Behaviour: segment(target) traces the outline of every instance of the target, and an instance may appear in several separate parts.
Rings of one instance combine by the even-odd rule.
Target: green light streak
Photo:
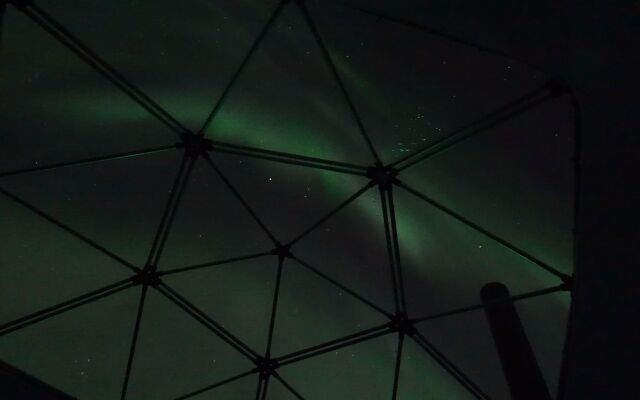
[[[257,104],[243,104],[241,111],[231,108],[225,110],[213,124],[213,136],[218,140],[337,160],[349,160],[349,155],[338,143],[308,121],[295,115],[287,116],[286,125],[272,119],[273,110]],[[453,220],[425,228],[431,222],[416,218],[413,207],[407,207],[396,197],[396,213],[403,259],[410,261],[404,265],[414,269],[413,274],[427,280],[433,278],[433,271],[420,267],[439,243],[438,235],[460,239],[460,248],[476,246],[479,236],[463,225]],[[69,93],[62,97],[68,100],[60,104],[58,94],[48,101],[48,111],[58,117],[72,117],[87,123],[103,120],[115,125],[125,126],[147,121],[151,119],[148,114],[109,92],[100,94],[92,93]],[[366,182],[363,178],[339,176],[329,171],[302,169],[297,173],[311,175],[338,203],[359,189]],[[166,107],[183,121],[197,126],[211,109],[211,98],[184,97],[165,95]],[[383,229],[379,202],[360,200],[353,203],[349,212],[357,212],[371,229]],[[346,63],[338,62],[339,68],[365,93],[376,109],[382,112],[389,109],[389,104],[375,93],[375,88],[348,68]],[[316,307],[302,292],[295,295],[301,310],[298,314],[300,326],[314,326]],[[418,391],[426,391],[431,395],[457,399],[454,387],[439,379],[430,379],[428,385],[413,388]],[[436,367],[426,364],[418,357],[410,357],[403,361],[407,369],[417,371],[417,376],[437,376],[441,373]],[[339,125],[342,121],[337,117],[333,105],[315,99],[314,104],[318,112],[318,118],[329,120],[332,125]],[[555,284],[555,278],[541,278],[529,268],[521,268],[521,279],[533,282],[540,287]],[[388,357],[387,348],[367,354],[373,362],[382,365]],[[449,200],[443,191],[436,187],[430,187],[429,194],[445,204]],[[332,330],[348,332],[350,327],[346,321],[338,319],[333,322]],[[535,254],[543,255],[545,259],[554,259],[553,255],[545,253],[545,249],[529,248]],[[388,373],[381,367],[374,378],[380,380],[387,379]],[[568,309],[568,303],[563,296],[555,296],[559,305]],[[405,174],[408,181],[421,178],[415,173],[408,170]],[[495,265],[489,273],[499,278],[502,267]],[[496,247],[491,247],[496,255],[505,251]],[[273,122],[258,126],[253,120]],[[500,221],[500,215],[491,215],[495,220]],[[303,137],[298,132],[307,132]]]
[[[287,120],[286,126],[276,123],[258,126],[252,120],[268,120],[271,113],[268,109],[258,110],[257,104],[244,107],[252,112],[239,113],[225,112],[215,122],[214,137],[219,140],[266,148],[277,148],[281,151],[340,160],[349,160],[348,154],[341,151],[339,143],[333,142],[318,129],[308,125],[308,121],[293,117]],[[152,118],[142,110],[131,106],[128,101],[119,101],[108,96],[109,93],[97,95],[93,93],[71,93],[63,96],[69,100],[63,103],[57,102],[57,95],[48,102],[48,110],[57,117],[80,119],[83,123],[98,120],[107,120],[117,125],[126,125],[148,120]],[[422,260],[436,242],[433,231],[425,232],[422,221],[416,219],[412,212],[398,203],[397,217],[403,257],[409,257],[416,263]],[[361,178],[345,179],[330,171],[307,170],[335,199],[336,203],[358,190],[366,182]],[[186,98],[173,96],[166,106],[189,123],[199,123],[210,108],[209,99]],[[373,202],[358,201],[354,203],[358,213],[373,226],[381,226],[379,206]],[[438,226],[439,234],[462,238],[468,238],[475,243],[478,239],[470,235],[471,230],[452,220],[450,225]],[[569,261],[552,254],[546,254],[543,248],[528,248],[532,252],[552,261],[557,265],[567,265]],[[319,117],[332,119],[335,114],[331,105],[318,101]],[[447,205],[448,199],[442,190],[433,186],[429,188],[430,195]],[[537,280],[540,285],[549,285],[555,283],[554,279],[539,280],[539,275],[523,270],[527,279]],[[421,178],[409,169],[405,174],[408,182]],[[500,221],[501,215],[492,215],[493,220]],[[297,133],[302,131],[309,133],[301,137]]]
[[[348,83],[351,87],[356,88],[355,94],[357,93],[358,100],[366,100],[368,106],[372,108],[375,113],[389,118],[393,115],[392,111],[394,108],[393,104],[382,94],[376,85],[370,82],[368,78],[357,70],[352,64],[347,61],[335,51],[329,50],[332,55],[332,59],[336,68],[344,81]]]

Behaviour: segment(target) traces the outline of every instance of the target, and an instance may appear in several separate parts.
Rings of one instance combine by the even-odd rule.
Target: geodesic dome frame
[[[550,82],[479,119],[464,125],[444,137],[385,165],[377,152],[357,109],[304,1],[280,1],[230,80],[199,131],[191,131],[33,1],[7,1],[38,25],[173,132],[180,138],[177,143],[94,157],[72,160],[1,172],[0,177],[5,177],[172,151],[181,151],[183,155],[145,264],[135,265],[51,215],[7,190],[0,188],[0,193],[120,264],[131,273],[130,277],[2,324],[0,330],[5,335],[128,289],[139,288],[140,294],[120,398],[126,398],[148,291],[155,291],[165,297],[254,364],[253,368],[185,394],[177,399],[191,398],[250,375],[257,376],[257,398],[266,399],[271,379],[279,381],[294,397],[302,399],[302,389],[293,387],[278,371],[280,367],[386,335],[397,335],[397,342],[391,399],[397,396],[403,349],[406,339],[412,340],[428,354],[474,398],[489,399],[488,395],[421,333],[414,326],[422,322],[484,308],[482,304],[458,308],[430,315],[408,315],[394,196],[395,190],[403,190],[525,259],[558,279],[558,285],[512,296],[511,300],[521,300],[570,289],[571,277],[530,253],[473,221],[403,181],[403,171],[465,140],[500,124],[550,99],[572,94],[569,89],[555,82]],[[205,131],[214,120],[246,67],[285,7],[298,7],[357,124],[363,143],[369,150],[372,162],[369,166],[224,142],[205,137]],[[367,183],[332,210],[291,240],[281,241],[252,207],[250,202],[216,164],[214,153],[222,153],[361,177]],[[226,188],[271,241],[273,246],[269,251],[179,268],[159,270],[158,265],[196,162],[204,163],[216,173]],[[348,286],[321,271],[296,255],[295,245],[369,190],[379,190],[394,305],[392,313],[387,311]],[[165,276],[267,256],[277,259],[276,281],[272,302],[266,349],[262,351],[255,350],[165,281]],[[297,263],[384,316],[388,322],[286,354],[274,356],[271,350],[278,306],[280,286],[285,263]],[[378,18],[387,18],[396,23],[404,22],[377,14]]]

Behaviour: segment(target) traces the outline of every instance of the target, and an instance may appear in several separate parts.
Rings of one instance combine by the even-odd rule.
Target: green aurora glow
[[[471,291],[469,299],[477,294],[479,279],[513,279],[516,287],[531,289],[546,287],[557,283],[554,278],[538,271],[534,265],[517,259],[508,251],[457,222],[421,209],[429,206],[397,193],[397,215],[402,254],[408,274],[417,284],[408,288],[418,300],[429,285],[446,284],[453,276],[463,281],[453,286]],[[313,115],[295,113],[280,115],[282,109],[260,100],[251,101],[245,96],[240,104],[233,103],[233,94],[208,133],[217,140],[342,161],[360,162],[366,148],[344,107],[320,95],[308,97],[308,108],[315,110]],[[42,82],[38,99],[46,113],[38,121],[72,121],[79,126],[89,126],[99,121],[113,127],[112,139],[117,142],[118,135],[140,125],[154,125],[149,116],[113,90],[87,90],[80,86],[67,88],[56,85],[48,89]],[[324,372],[347,362],[352,353],[348,348],[339,355],[329,354],[283,370],[283,375],[302,385],[309,383],[305,390],[312,394],[327,388],[337,396],[347,393],[359,393],[370,399],[388,397],[380,393],[388,389],[395,336],[389,336],[380,347],[377,340],[354,348],[362,365],[369,365],[366,378],[343,371],[347,378],[331,375],[327,380],[306,378],[303,368],[307,363]],[[303,287],[291,291],[289,301],[300,309],[294,320],[286,319],[278,332],[305,326],[330,336],[352,333],[358,308],[347,301],[343,312],[330,313],[329,307],[321,310]],[[465,399],[466,394],[418,351],[412,349],[403,361],[403,371],[408,370],[406,386],[400,389],[404,399],[431,396],[453,399]],[[82,378],[63,376],[50,361],[40,368],[23,353],[29,337],[20,339],[4,338],[0,348],[3,356],[36,371],[55,385],[86,398],[101,399],[94,384]],[[184,94],[173,85],[148,84],[149,93],[157,95],[163,106],[189,126],[198,126],[212,107],[212,98],[202,93]],[[570,226],[558,226],[552,221],[541,221],[542,227],[534,232],[522,232],[517,244],[563,271],[570,271],[572,261],[566,246],[547,246],[549,242],[564,238]],[[344,61],[337,50],[332,50],[338,69],[359,101],[366,101],[369,110],[375,110],[380,118],[395,118],[393,104],[356,64]],[[367,183],[364,178],[339,176],[334,172],[293,168],[275,179],[286,181],[290,174],[307,177],[331,198],[327,211]],[[81,81],[87,77],[87,69],[52,56],[44,60],[36,53],[8,49],[7,54],[20,54],[23,65],[40,64]],[[453,197],[446,186],[425,180],[423,170],[432,161],[426,161],[402,174],[403,181],[427,187],[430,195],[445,204],[465,201]],[[119,252],[132,253],[147,245],[139,235],[134,241],[122,236],[122,228],[107,224],[111,216],[107,210],[104,215],[94,215],[96,225],[109,227],[110,245]],[[361,199],[342,212],[353,214],[368,229],[383,230],[378,202]],[[502,234],[518,231],[511,222],[513,211],[508,208],[496,209],[487,204],[482,210],[484,220],[492,221],[490,228]],[[45,300],[84,287],[92,287],[116,274],[97,274],[74,277],[76,285],[63,293],[44,293]],[[77,265],[79,259],[95,259],[90,250],[79,250],[65,245],[61,260]],[[21,223],[29,219],[13,210],[8,213],[17,217],[8,224],[20,227],[18,237],[26,239],[35,228]],[[255,36],[256,27],[251,27],[237,32],[238,41],[248,44]],[[553,295],[550,301],[564,313],[569,306],[565,295]],[[256,17],[263,15],[264,6],[251,6],[256,2],[243,2],[247,13]],[[435,312],[458,298],[452,294],[440,303],[429,303],[425,306]],[[130,61],[132,70],[144,69],[148,64],[141,53]],[[207,40],[208,25],[195,24],[192,34]],[[31,101],[26,95],[15,104],[2,109],[2,115],[10,115],[14,108]],[[476,268],[465,272],[454,269],[459,261],[479,264]],[[207,5],[216,21],[234,17],[228,14]],[[51,249],[27,265],[38,268],[55,249]],[[20,83],[1,78],[3,90],[18,90]],[[185,252],[198,246],[172,237]],[[176,139],[162,132],[155,143],[162,144]],[[442,255],[442,247],[455,242],[455,248],[445,249],[453,254],[450,259]],[[442,261],[442,267],[425,268],[425,260]],[[222,46],[218,58],[225,60],[233,51]],[[376,383],[364,390],[355,377]],[[7,265],[21,258],[15,251],[6,259]],[[300,342],[313,338],[315,334],[300,332]],[[26,44],[41,36],[33,34],[22,37]],[[356,155],[350,150],[358,141],[362,150]],[[533,220],[542,217],[533,209],[528,217]],[[475,250],[480,242],[485,247],[483,256]],[[223,249],[212,249],[216,255],[227,256]],[[232,311],[220,318],[233,321]],[[316,327],[318,319],[331,325]],[[101,370],[108,370],[114,366],[105,362]],[[18,271],[7,279],[16,279],[21,275]],[[389,149],[378,149],[385,155],[391,154]],[[158,165],[172,161],[168,158],[158,161]],[[358,361],[345,368],[357,369]],[[10,65],[15,74],[21,67]],[[326,126],[332,127],[333,133],[326,133]],[[113,391],[116,384],[104,384]],[[210,383],[205,376],[199,384]],[[503,195],[511,200],[508,188]],[[34,245],[41,246],[43,241],[35,240]],[[52,229],[44,236],[53,237]],[[548,238],[539,234],[550,231]],[[256,294],[255,301],[265,300]],[[61,267],[66,273],[74,269]],[[350,278],[356,280],[361,277],[355,274]],[[71,214],[80,221],[83,216]],[[189,380],[180,374],[178,380]],[[289,46],[297,43],[290,38]],[[523,175],[523,180],[535,178]],[[370,318],[363,313],[362,320]]]

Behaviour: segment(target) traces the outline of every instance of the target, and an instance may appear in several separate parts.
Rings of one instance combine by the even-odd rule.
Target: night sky
[[[525,65],[341,7],[310,0],[308,7],[382,162],[391,163],[544,84],[549,77]],[[572,111],[568,96],[561,96],[400,172],[398,179],[568,275],[572,269]],[[41,0],[36,2],[194,132],[200,128],[278,2],[195,0],[181,2],[137,0],[66,2]],[[176,143],[179,138],[11,6],[5,16],[0,57],[1,172]],[[297,6],[291,2],[283,10],[204,134],[213,140],[368,166],[375,161],[339,88]],[[145,263],[184,151],[175,149],[147,155],[0,178],[0,186],[142,269]],[[561,284],[558,278],[401,188],[393,188],[408,315],[416,318],[478,303],[481,285],[501,280],[515,295]],[[4,336],[0,340],[1,358],[79,399],[119,399],[141,290],[140,285]],[[130,271],[4,195],[0,198],[0,319],[3,323],[133,275]],[[127,399],[172,399],[254,368],[252,363],[156,291],[148,289]],[[212,152],[214,162],[278,240],[286,244],[370,181],[365,177]],[[158,265],[159,272],[269,251],[275,246],[203,157],[195,163]],[[392,314],[394,306],[380,195],[374,186],[291,248],[295,256]],[[260,354],[266,346],[278,264],[277,256],[265,256],[163,276],[166,282]],[[276,357],[388,322],[387,317],[288,257],[283,265],[272,352]],[[394,333],[279,368],[278,373],[306,399],[390,399],[398,336]],[[508,399],[508,391],[482,310],[416,324],[416,328],[493,399]],[[551,393],[556,392],[570,296],[563,292],[516,303]],[[474,398],[409,338],[405,340],[397,398],[470,399]],[[256,374],[201,394],[197,399],[250,399],[256,397]],[[279,382],[271,379],[267,398],[272,400],[296,398]]]

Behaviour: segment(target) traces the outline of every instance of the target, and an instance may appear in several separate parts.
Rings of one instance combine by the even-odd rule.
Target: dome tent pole
[[[571,283],[569,280],[568,282],[555,286],[508,297],[503,299],[497,299],[490,302],[485,302],[469,306],[457,308],[455,309],[436,313],[413,319],[414,323],[419,323],[464,313],[482,309],[494,303],[499,303],[503,301],[511,301],[513,302],[528,299],[559,292],[562,291],[571,291]]]
[[[213,121],[225,102],[233,87],[255,53],[271,29],[273,25],[278,18],[287,2],[286,0],[280,0],[279,4],[273,12],[257,37],[252,44],[249,50],[236,70],[234,74],[225,87],[222,93],[197,134],[200,136],[204,136],[208,128]]]
[[[97,289],[38,311],[0,325],[0,337],[10,333],[40,322],[75,309],[81,306],[86,305],[107,297],[134,286],[135,284],[131,277]]]
[[[517,247],[511,243],[503,239],[454,211],[404,183],[400,182],[397,185],[436,208],[437,209],[467,226],[488,237],[536,265],[551,274],[559,278],[565,283],[571,280],[570,276],[561,272],[552,266],[546,263],[529,253]]]
[[[175,400],[185,400],[196,396],[208,391],[216,388],[236,381],[243,378],[251,375],[255,373],[254,369],[233,376],[229,378],[219,381],[215,383],[189,393],[174,399]]]
[[[136,350],[137,346],[140,328],[142,320],[145,302],[148,289],[148,285],[144,284],[141,289],[140,298],[136,315],[128,357],[122,386],[120,399],[125,400],[128,388]]]
[[[179,147],[179,144],[173,144],[171,145],[157,146],[106,155],[91,157],[36,166],[34,167],[22,168],[0,172],[0,178],[19,175],[27,173],[51,170],[76,166],[85,165],[126,158],[136,157],[153,154],[170,150],[173,150]]]
[[[188,131],[178,120],[131,82],[100,56],[76,37],[62,25],[32,0],[8,0],[15,8],[19,10],[82,60],[126,95],[178,135]]]
[[[79,232],[35,206],[17,196],[13,193],[1,187],[0,188],[0,193],[15,202],[28,209],[42,218],[73,236],[81,241],[127,268],[136,273],[141,270],[128,261],[117,255],[103,246]]]
[[[422,23],[418,23],[404,18],[393,16],[366,6],[353,4],[349,1],[343,0],[331,0],[331,2],[339,4],[344,7],[377,18],[377,19],[393,23],[413,30],[417,32],[422,32],[456,44],[466,46],[494,56],[503,58],[521,63],[533,69],[546,74],[550,74],[548,70],[541,66],[532,64],[530,61],[519,58],[513,55],[495,48],[484,45],[444,31],[433,28]]]
[[[450,133],[435,141],[391,163],[391,166],[397,167],[399,171],[406,169],[451,147],[471,137],[485,132],[492,128],[504,123],[544,103],[565,93],[565,88],[554,81],[550,81],[542,86],[469,123],[462,126],[454,130]]]
[[[446,371],[475,398],[479,400],[490,400],[491,398],[476,384],[453,363],[437,349],[421,333],[417,332],[410,337]]]
[[[296,0],[295,2],[298,6],[311,32],[314,37],[323,57],[333,76],[335,81],[338,85],[343,96],[359,129],[361,135],[370,151],[373,158],[376,163],[381,164],[382,162],[365,127],[363,122],[349,93],[321,36],[315,23],[305,4],[304,0]]]

